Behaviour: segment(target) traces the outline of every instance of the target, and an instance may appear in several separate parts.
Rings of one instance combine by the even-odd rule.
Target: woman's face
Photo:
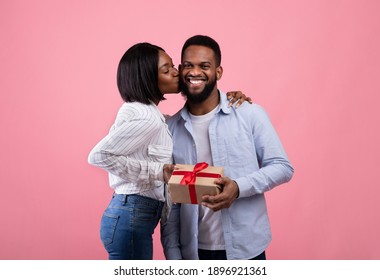
[[[168,55],[166,52],[160,51],[159,50],[158,72],[158,85],[159,89],[163,94],[172,93],[178,93],[179,91],[179,75],[178,71],[174,66],[172,60]]]

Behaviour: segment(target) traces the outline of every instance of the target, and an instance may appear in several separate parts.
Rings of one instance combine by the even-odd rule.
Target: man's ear
[[[222,76],[223,72],[223,70],[222,66],[218,66],[216,70],[217,81],[218,80],[220,80]]]

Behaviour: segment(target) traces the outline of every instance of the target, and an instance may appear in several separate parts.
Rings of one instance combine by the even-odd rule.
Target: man
[[[199,162],[206,162],[211,165],[224,167],[225,176],[216,182],[223,186],[223,191],[217,196],[204,196],[202,205],[184,204],[173,204],[168,221],[161,225],[164,252],[167,259],[265,259],[265,251],[271,240],[271,235],[264,193],[281,184],[288,182],[293,174],[293,170],[280,141],[264,109],[256,104],[243,103],[238,110],[228,106],[228,102],[224,94],[217,89],[217,81],[222,78],[221,53],[218,43],[208,36],[197,35],[188,39],[181,50],[180,81],[183,92],[187,99],[185,106],[167,122],[173,138],[173,158],[175,164],[195,164]]]

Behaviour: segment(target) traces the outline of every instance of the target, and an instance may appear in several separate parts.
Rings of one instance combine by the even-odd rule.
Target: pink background
[[[295,168],[295,176],[291,182],[267,194],[274,239],[267,251],[269,259],[380,259],[380,191],[378,178],[380,171],[379,94],[380,36],[379,1],[317,0],[265,1],[259,0],[171,1],[63,1],[28,1],[0,1],[0,120],[1,124],[0,199],[0,259],[103,259],[107,257],[99,238],[99,220],[112,194],[105,172],[87,164],[87,156],[90,150],[107,132],[121,103],[116,86],[116,68],[121,55],[134,43],[146,41],[163,46],[178,65],[181,46],[188,37],[197,34],[206,34],[215,38],[222,47],[224,74],[219,87],[224,90],[241,90],[267,109]],[[179,95],[170,97],[160,105],[163,112],[173,114],[181,107],[184,99]],[[155,259],[163,259],[158,230],[155,236]]]

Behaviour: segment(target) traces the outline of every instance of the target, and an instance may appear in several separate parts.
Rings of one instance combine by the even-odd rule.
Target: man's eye
[[[191,68],[191,65],[189,64],[184,64],[183,67],[186,68]]]

